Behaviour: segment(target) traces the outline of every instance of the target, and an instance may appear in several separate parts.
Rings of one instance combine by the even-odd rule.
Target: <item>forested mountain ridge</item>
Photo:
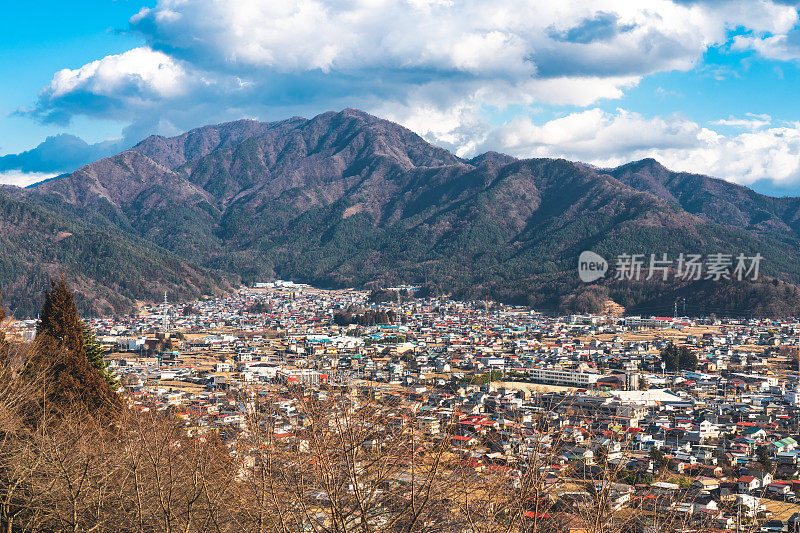
[[[687,211],[713,221],[751,230],[769,232],[790,232],[796,238],[800,232],[800,197],[772,197],[760,194],[746,187],[719,179],[697,174],[670,171],[653,159],[645,159],[608,170],[608,173],[629,186],[651,193],[679,206]]]
[[[518,159],[491,152],[465,161],[400,126],[353,109],[316,116],[268,123],[245,120],[199,128],[173,138],[149,137],[129,150],[90,164],[67,176],[14,194],[19,200],[74,213],[91,223],[113,226],[120,234],[154,244],[193,264],[251,281],[280,277],[334,287],[417,283],[428,293],[448,293],[461,298],[487,297],[552,309],[597,310],[598,301],[609,297],[633,311],[666,312],[677,297],[703,293],[693,311],[768,314],[799,314],[796,284],[800,279],[800,200],[765,197],[743,187],[702,176],[671,172],[650,159],[606,170],[559,159]],[[767,284],[620,282],[610,279],[588,286],[579,281],[575,266],[582,250],[593,250],[610,260],[620,253],[762,253]]]
[[[85,314],[111,314],[133,311],[136,300],[158,300],[166,289],[175,298],[189,298],[230,289],[235,280],[190,264],[168,251],[111,225],[94,222],[65,206],[46,203],[35,197],[21,198],[13,191],[0,189],[0,281],[7,306],[18,317],[34,316],[41,304],[41,295],[51,279],[57,279],[63,274],[75,288],[78,307]]]

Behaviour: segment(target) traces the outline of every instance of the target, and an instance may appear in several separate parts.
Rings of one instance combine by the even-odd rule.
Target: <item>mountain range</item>
[[[772,198],[732,183],[696,174],[672,172],[650,158],[607,170],[561,159],[518,159],[491,151],[471,159],[460,158],[398,125],[352,108],[307,119],[298,117],[272,123],[244,120],[199,128],[175,137],[149,136],[131,149],[26,189],[0,187],[0,288],[17,317],[35,314],[40,292],[49,279],[62,273],[74,283],[84,313],[118,313],[130,311],[137,300],[159,300],[165,290],[178,299],[227,290],[238,284],[282,277],[326,287],[376,287],[408,283],[420,285],[423,294],[448,294],[461,299],[489,298],[554,311],[598,312],[612,303],[643,314],[671,313],[677,300],[693,314],[788,316],[800,313],[800,198]],[[611,273],[594,284],[582,284],[577,275],[577,256],[590,249],[610,261],[620,254],[741,253],[764,256],[758,282],[615,280]]]

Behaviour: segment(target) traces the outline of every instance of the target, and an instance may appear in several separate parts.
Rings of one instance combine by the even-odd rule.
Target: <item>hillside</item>
[[[18,317],[35,316],[41,306],[44,288],[63,273],[75,289],[78,308],[85,314],[111,314],[134,311],[136,300],[158,300],[166,289],[174,298],[189,298],[230,288],[229,282],[221,276],[191,265],[158,246],[108,225],[103,226],[82,220],[78,214],[57,206],[40,203],[35,199],[25,200],[0,189],[0,280],[6,307]]]
[[[627,185],[653,194],[674,204],[687,211],[712,221],[754,231],[761,234],[773,235],[785,233],[796,239],[800,230],[800,198],[774,198],[757,193],[749,188],[704,175],[670,171],[651,158],[630,163],[608,171],[608,173]]]
[[[21,193],[30,201],[68,208],[91,222],[114,226],[122,234],[162,248],[191,263],[241,277],[245,282],[280,277],[333,287],[417,283],[428,293],[448,293],[461,298],[487,297],[532,305],[548,310],[593,310],[607,296],[631,310],[661,313],[671,311],[674,299],[685,295],[694,311],[757,314],[800,314],[794,283],[800,282],[800,200],[770,198],[714,178],[671,172],[651,159],[604,171],[564,160],[542,159],[519,160],[491,152],[466,161],[430,144],[402,126],[348,108],[341,112],[269,123],[246,120],[200,128],[172,138],[149,137],[128,151],[90,164],[61,179],[50,181]],[[777,281],[733,286],[703,283],[702,299],[693,284],[606,281],[587,287],[576,276],[577,255],[589,248],[610,260],[621,253],[742,253],[763,255],[762,273]]]

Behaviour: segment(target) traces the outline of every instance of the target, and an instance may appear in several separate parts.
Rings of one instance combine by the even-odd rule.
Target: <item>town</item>
[[[483,301],[460,302],[442,298],[414,298],[415,287],[397,287],[373,291],[317,289],[306,285],[277,281],[240,289],[232,295],[142,307],[137,316],[87,318],[134,409],[158,411],[181,420],[189,435],[216,433],[231,444],[248,431],[247,398],[259,394],[275,405],[275,433],[290,438],[304,424],[295,407],[298,391],[345,391],[350,395],[389,406],[430,441],[442,442],[479,476],[499,465],[512,469],[530,468],[534,450],[547,450],[546,460],[538,466],[550,501],[570,507],[604,487],[610,513],[643,512],[649,517],[680,516],[687,523],[721,530],[794,531],[800,526],[799,406],[797,368],[798,322],[785,320],[662,317],[546,316],[528,308]],[[10,338],[29,342],[35,335],[35,321],[17,321],[9,329]],[[588,530],[576,512],[568,531]]]

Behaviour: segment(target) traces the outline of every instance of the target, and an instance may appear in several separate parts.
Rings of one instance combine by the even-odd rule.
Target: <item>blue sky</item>
[[[711,174],[771,194],[800,194],[800,71],[800,32],[797,6],[785,1],[602,0],[543,3],[524,0],[469,1],[431,0],[273,0],[154,0],[83,1],[80,10],[65,2],[10,3],[0,23],[0,147],[0,182],[22,185],[72,170],[89,161],[125,149],[149,134],[172,135],[200,125],[246,117],[271,120],[297,115],[312,116],[326,110],[357,107],[405,125],[427,139],[466,157],[491,149],[523,157],[565,157],[607,167],[651,156],[673,169]]]
[[[102,124],[78,119],[72,127],[46,126],[24,117],[13,116],[20,107],[33,105],[40,89],[49,83],[55,72],[64,68],[75,68],[106,55],[123,52],[143,43],[141,37],[116,31],[126,28],[129,17],[139,9],[139,4],[125,1],[91,1],[82,4],[87,8],[77,10],[68,2],[47,1],[37,2],[36,7],[26,2],[8,2],[4,7],[5,16],[0,19],[0,71],[5,82],[0,85],[0,153],[4,154],[26,150],[43,141],[45,136],[65,132],[75,133],[95,142],[120,133],[119,124],[109,122]]]

